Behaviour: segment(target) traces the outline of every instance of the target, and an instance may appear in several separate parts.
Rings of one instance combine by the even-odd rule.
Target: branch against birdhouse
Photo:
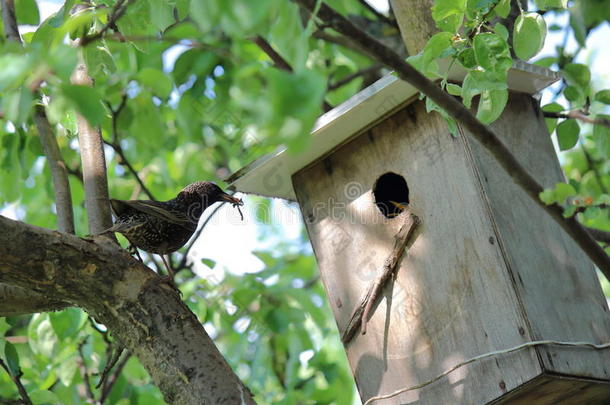
[[[381,292],[391,278],[395,278],[398,268],[407,246],[413,237],[415,231],[421,222],[417,216],[411,213],[407,213],[403,224],[395,236],[394,246],[384,263],[381,273],[369,287],[367,291],[352,313],[350,319],[341,336],[341,339],[344,345],[348,344],[361,326],[362,334],[366,334],[367,325],[369,318],[369,313],[378,300]]]
[[[482,123],[460,102],[441,89],[438,85],[428,79],[389,48],[359,29],[335,10],[324,3],[319,4],[319,9],[315,0],[294,0],[302,7],[311,13],[324,24],[345,36],[349,37],[367,50],[374,59],[384,64],[389,68],[394,70],[399,77],[412,85],[438,105],[452,117],[489,151],[510,176],[513,181],[517,184],[566,231],[610,281],[610,258],[601,247],[575,218],[563,218],[563,208],[557,204],[546,204],[540,200],[539,195],[544,189],[525,169],[489,126]]]

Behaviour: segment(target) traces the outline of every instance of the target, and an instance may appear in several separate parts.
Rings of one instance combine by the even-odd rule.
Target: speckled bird
[[[229,203],[236,207],[243,205],[242,200],[225,193],[222,189],[212,182],[198,181],[187,186],[173,199],[162,202],[147,200],[124,200],[110,199],[111,206],[116,217],[114,226],[105,232],[115,232],[123,234],[133,246],[147,252],[160,255],[168,270],[169,275],[173,278],[173,273],[164,256],[177,250],[186,244],[196,230],[198,221],[205,209],[214,203],[220,201]]]

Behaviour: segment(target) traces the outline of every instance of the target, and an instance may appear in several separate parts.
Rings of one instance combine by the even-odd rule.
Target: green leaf
[[[555,193],[553,189],[546,189],[540,193],[539,196],[540,200],[544,202],[545,204],[549,205],[555,202]]]
[[[513,33],[513,46],[516,56],[524,60],[527,60],[539,53],[544,45],[547,31],[546,28],[546,24],[542,16],[536,13],[526,13],[518,16],[515,23]]]
[[[610,104],[610,90],[606,89],[604,90],[598,91],[595,95],[595,101],[597,101],[606,104]]]
[[[460,86],[456,84],[448,83],[446,87],[448,93],[455,96],[461,96],[462,91],[461,86]]]
[[[583,89],[587,88],[591,79],[591,74],[589,69],[587,65],[575,63],[568,63],[563,69],[563,73],[565,78],[569,84],[573,85],[578,86]]]
[[[503,89],[501,90],[497,90],[485,91],[482,93],[480,98],[476,117],[485,124],[488,124],[496,120],[502,113],[506,105],[508,98],[508,89]]]
[[[583,103],[585,98],[584,94],[579,87],[571,85],[568,85],[564,90],[563,94],[566,99],[574,104],[581,104]]]
[[[586,45],[586,39],[588,31],[587,26],[585,22],[585,18],[583,14],[582,6],[581,2],[577,1],[569,8],[570,18],[570,25],[573,30],[574,36],[580,46],[585,47]]]
[[[61,340],[64,340],[73,336],[77,333],[84,324],[87,318],[83,311],[77,308],[68,308],[61,311],[49,313],[49,318],[54,331]]]
[[[25,123],[29,116],[29,113],[32,105],[33,97],[31,92],[24,86],[18,90],[5,95],[2,99],[2,106],[6,118],[13,122],[13,124],[18,125]]]
[[[472,99],[476,94],[481,94],[486,91],[501,90],[507,89],[506,79],[493,72],[485,72],[474,70],[468,73],[462,85],[462,96],[464,105],[470,108]]]
[[[40,23],[40,19],[38,7],[36,0],[15,0],[15,10],[17,22],[20,25],[37,25]]]
[[[150,9],[150,21],[155,28],[159,31],[165,30],[170,24],[174,23],[173,11],[173,7],[171,3],[167,1],[163,0],[148,0],[149,5]]]
[[[569,197],[577,194],[575,189],[574,188],[571,184],[563,183],[557,183],[555,187],[555,198],[558,203],[564,203],[567,198]]]
[[[504,41],[508,41],[509,33],[507,28],[502,24],[498,22],[494,26],[494,32],[501,37]]]
[[[457,32],[462,23],[466,9],[466,0],[436,0],[434,5],[432,8],[432,17],[436,23],[436,24],[442,31],[446,31],[454,33]]]
[[[204,258],[202,258],[201,261],[204,264],[211,269],[212,269],[215,267],[216,263],[215,261],[210,259]]]
[[[25,55],[7,54],[0,56],[0,91],[3,91],[7,89],[14,89],[20,86],[24,79],[29,75],[32,64],[31,59]]]
[[[557,126],[556,130],[558,139],[558,143],[561,151],[570,149],[574,147],[578,141],[580,129],[579,125],[575,119],[568,119],[563,121]]]
[[[553,102],[542,107],[542,110],[546,112],[560,112],[564,110],[564,108],[561,104]],[[556,127],[558,119],[556,118],[545,118],[545,123],[547,127],[549,134],[553,133]]]
[[[494,9],[494,13],[498,16],[503,19],[507,18],[510,12],[510,0],[500,0],[496,7]]]
[[[106,115],[106,111],[102,104],[101,97],[95,88],[87,86],[64,84],[61,87],[61,92],[76,110],[80,112],[87,120],[91,126],[97,126],[101,124]]]
[[[563,9],[567,8],[567,0],[535,0],[536,5],[540,10],[557,9]]]
[[[47,390],[38,390],[28,393],[33,403],[37,405],[62,405],[64,402],[60,400],[58,396],[54,392]]]
[[[458,53],[458,60],[462,65],[463,66],[468,69],[475,67],[477,63],[475,58],[474,49],[470,48],[465,48],[467,49],[464,49]]]
[[[18,376],[21,372],[19,364],[19,357],[17,352],[13,344],[7,341],[5,341],[4,356],[6,360],[7,365],[12,376]]]
[[[507,71],[512,64],[507,42],[498,35],[491,33],[483,33],[475,36],[473,43],[473,47],[477,63],[486,70],[501,71]]]
[[[173,88],[173,84],[170,78],[160,70],[152,68],[143,68],[137,76],[137,79],[141,85],[151,90],[154,94],[163,99],[168,98]]]
[[[213,52],[203,52],[197,49],[191,49],[180,55],[176,61],[174,67],[172,74],[177,85],[185,83],[192,74],[198,77],[205,77],[211,74],[218,62],[218,58]]]
[[[593,132],[593,136],[595,144],[601,155],[606,157],[610,156],[610,128],[600,124],[595,124]],[[599,119],[604,119],[608,122],[610,122],[610,115],[598,115],[594,118]]]

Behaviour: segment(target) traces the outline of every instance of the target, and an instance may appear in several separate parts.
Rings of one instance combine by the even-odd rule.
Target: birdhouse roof
[[[417,98],[418,92],[416,88],[392,74],[385,76],[318,118],[311,133],[312,138],[307,147],[297,153],[289,153],[286,147],[280,147],[274,152],[257,159],[234,173],[226,179],[231,189],[241,192],[291,200],[296,200],[291,178],[293,174],[322,157],[327,155],[355,136],[370,128]],[[548,69],[516,60],[508,74],[508,86],[510,90],[534,94],[558,80],[561,75]],[[453,66],[448,75],[448,81],[461,82],[464,78],[467,71]]]

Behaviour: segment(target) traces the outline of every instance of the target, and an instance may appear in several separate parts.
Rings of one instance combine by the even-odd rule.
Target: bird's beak
[[[242,199],[234,197],[226,193],[222,193],[219,197],[220,200],[223,201],[227,202],[233,205],[241,206],[244,204],[242,200]]]

